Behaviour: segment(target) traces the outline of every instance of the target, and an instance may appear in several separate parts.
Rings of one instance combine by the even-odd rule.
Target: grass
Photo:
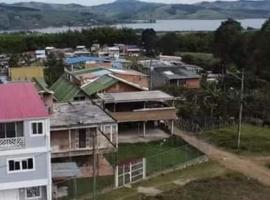
[[[129,188],[121,188],[105,194],[99,196],[98,200],[108,200],[106,199],[115,200],[136,200],[140,199],[140,194],[138,194],[137,189],[139,187],[154,187],[163,191],[166,191],[178,188],[178,185],[172,183],[177,180],[192,179],[202,179],[219,176],[226,173],[228,171],[215,162],[209,161],[211,162],[201,164],[187,168],[183,170],[177,170],[173,172],[161,175],[144,181],[133,185]]]
[[[92,193],[93,185],[93,178],[78,178],[75,180],[76,179],[69,180],[60,184],[62,186],[67,186],[68,188],[68,196],[64,198],[62,198],[62,200],[66,200],[75,199],[79,197],[84,196],[88,194],[90,195]],[[108,187],[113,187],[114,183],[114,176],[104,176],[100,177],[97,177],[97,191],[100,191]],[[75,185],[77,186],[77,190],[74,188],[76,188]]]
[[[264,156],[270,155],[270,130],[269,128],[259,127],[247,124],[244,124],[242,129],[241,140],[241,145],[239,151],[237,148],[237,126],[235,126],[224,128],[211,130],[207,131],[200,135],[203,139],[205,139],[211,143],[212,143],[225,149],[231,151],[235,153],[238,153],[246,155],[262,155],[260,156],[266,155]]]
[[[225,175],[217,177],[200,180],[193,181],[189,183],[183,187],[179,187],[175,189],[169,191],[155,197],[149,197],[143,198],[146,200],[180,200],[178,199],[185,200],[220,200],[253,200],[257,199],[264,200],[269,200],[270,188],[261,184],[254,180],[237,173],[230,173]]]
[[[147,173],[149,174],[154,172],[163,170],[177,165],[191,159],[203,155],[199,151],[188,145],[181,140],[175,137],[171,137],[167,139],[160,141],[147,143],[125,144],[120,144],[117,154],[117,162],[121,164],[129,161],[139,159],[145,157],[146,159]],[[116,162],[110,158],[107,159],[113,164]]]

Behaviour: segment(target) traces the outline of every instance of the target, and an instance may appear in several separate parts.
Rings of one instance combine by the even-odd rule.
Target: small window
[[[43,122],[32,122],[32,135],[43,135],[43,131],[44,133],[43,128]]]
[[[34,159],[32,158],[26,158],[22,159],[18,159],[10,160],[8,162],[8,171],[11,172],[15,172],[24,171],[33,170],[34,168]]]
[[[26,199],[30,199],[41,198],[41,187],[30,187],[32,188],[27,188],[26,191]]]

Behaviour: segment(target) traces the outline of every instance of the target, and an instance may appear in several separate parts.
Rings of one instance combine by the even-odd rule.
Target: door
[[[79,132],[79,148],[86,148],[86,129],[80,129]]]
[[[3,190],[5,191],[0,191],[0,200],[19,200],[19,194],[18,190]]]

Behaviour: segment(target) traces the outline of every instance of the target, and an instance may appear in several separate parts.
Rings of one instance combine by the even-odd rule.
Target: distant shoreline
[[[158,32],[162,32],[179,31],[179,32],[214,31],[220,25],[222,21],[227,19],[170,19],[168,20],[155,20],[155,22],[148,22],[145,20],[134,20],[135,23],[123,23],[108,25],[104,25],[82,26],[74,26],[70,27],[66,26],[58,27],[51,27],[25,30],[21,29],[15,30],[0,30],[0,33],[10,33],[27,32],[50,33],[58,33],[70,31],[81,31],[82,29],[86,29],[100,27],[108,27],[125,28],[140,29],[153,28]],[[244,28],[251,27],[258,30],[267,19],[265,18],[248,18],[246,19],[236,19],[241,23]]]

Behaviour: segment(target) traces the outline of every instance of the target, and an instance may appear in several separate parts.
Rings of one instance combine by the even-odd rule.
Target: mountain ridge
[[[247,0],[231,1],[222,1],[208,2],[204,1],[199,3],[191,4],[172,4],[147,2],[136,0],[117,0],[117,1],[110,3],[93,6],[84,6],[76,3],[68,4],[55,4],[36,2],[22,2],[10,4],[4,3],[0,3],[0,29],[4,30],[17,29],[25,29],[42,28],[50,26],[84,26],[100,24],[109,24],[123,22],[130,22],[136,20],[163,19],[213,19],[236,18],[268,18],[270,15],[270,0],[256,1]]]

